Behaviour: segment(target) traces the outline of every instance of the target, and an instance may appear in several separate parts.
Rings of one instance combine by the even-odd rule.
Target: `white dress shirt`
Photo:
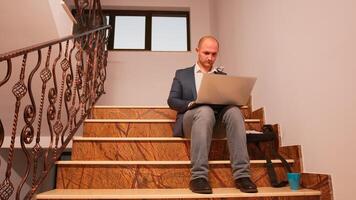
[[[198,63],[196,63],[194,69],[195,83],[197,95],[201,84],[201,82],[203,75],[203,71],[202,73],[201,68]],[[207,73],[214,73],[212,72],[216,71],[216,69],[212,67],[210,71]]]

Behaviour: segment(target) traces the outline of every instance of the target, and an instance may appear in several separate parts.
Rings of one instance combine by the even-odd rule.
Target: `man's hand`
[[[188,105],[188,109],[187,107],[188,110],[195,108],[197,105],[195,101],[191,101]]]

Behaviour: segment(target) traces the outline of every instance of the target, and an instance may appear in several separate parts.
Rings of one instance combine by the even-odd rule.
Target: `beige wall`
[[[4,53],[13,50],[46,41],[57,37],[56,27],[53,21],[52,15],[48,1],[34,1],[15,0],[11,1],[1,1],[0,4],[0,47],[0,53]]]
[[[195,56],[194,47],[200,36],[211,33],[210,24],[210,12],[209,1],[205,0],[130,0],[123,1],[119,0],[102,0],[103,7],[118,8],[126,8],[133,9],[137,8],[144,9],[153,9],[162,8],[163,10],[172,9],[190,10],[191,40],[192,52],[147,52],[113,51],[109,52],[108,71],[109,76],[106,85],[107,94],[100,100],[100,104],[109,105],[166,105],[166,101],[174,75],[175,70],[179,68],[192,66],[195,62]]]
[[[353,155],[356,150],[356,129],[354,125],[356,117],[356,80],[354,76],[356,72],[356,62],[355,58],[356,48],[356,1],[348,0],[272,0],[268,1],[250,0],[226,0],[214,2],[218,34],[221,44],[221,62],[234,74],[258,77],[253,97],[255,107],[265,106],[267,113],[267,122],[282,124],[283,145],[302,144],[305,171],[332,174],[335,195],[335,199],[340,200],[354,199],[353,184],[356,178],[356,162]]]

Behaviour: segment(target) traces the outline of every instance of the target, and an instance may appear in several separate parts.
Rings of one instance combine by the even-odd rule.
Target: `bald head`
[[[213,36],[209,35],[205,36],[204,36],[200,38],[198,44],[198,48],[200,48],[203,43],[207,40],[215,41],[218,47],[219,47],[219,43],[217,39]]]
[[[198,60],[197,62],[203,73],[208,72],[212,69],[214,63],[217,57],[219,49],[219,44],[216,38],[212,36],[203,36],[199,41],[198,46],[196,49]]]

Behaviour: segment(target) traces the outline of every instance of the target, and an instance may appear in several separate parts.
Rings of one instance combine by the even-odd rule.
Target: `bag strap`
[[[266,165],[268,175],[270,179],[271,185],[274,187],[283,187],[289,184],[287,180],[278,181],[277,175],[274,168],[273,164],[271,160],[263,151],[260,145],[260,142],[255,142],[255,146],[256,145],[258,149],[264,157],[266,161]],[[291,172],[291,168],[289,164],[275,149],[275,138],[276,140],[275,134],[271,125],[264,125],[263,129],[263,133],[266,134],[273,134],[274,136],[272,141],[271,139],[271,144],[270,146],[272,154],[280,160],[281,160],[283,166],[285,171],[287,172]]]
[[[274,139],[271,141],[272,145],[271,150],[272,150],[272,154],[280,160],[281,160],[282,163],[285,168],[286,171],[288,172],[292,172],[291,167],[287,161],[286,161],[284,157],[281,156],[278,152],[277,150],[276,152],[275,145],[276,135],[271,125],[264,125],[263,129],[263,133],[272,134],[274,135]]]

